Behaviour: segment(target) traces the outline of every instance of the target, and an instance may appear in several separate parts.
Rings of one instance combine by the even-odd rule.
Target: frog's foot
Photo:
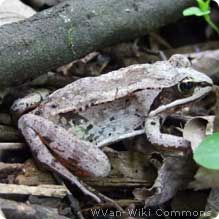
[[[175,136],[174,135],[161,133],[161,129],[160,118],[158,117],[150,117],[152,118],[147,118],[145,122],[145,131],[148,139],[152,144],[156,144],[161,146],[174,148],[179,149],[189,149],[190,145],[190,142],[181,137]]]
[[[97,196],[95,190],[92,189],[78,180],[72,173],[57,160],[57,156],[60,160],[67,164],[70,160],[70,156],[74,153],[81,158],[84,157],[83,159],[89,159],[89,154],[87,155],[76,149],[80,149],[80,145],[85,146],[86,143],[80,141],[71,136],[65,129],[56,126],[53,122],[45,120],[45,119],[35,115],[27,114],[20,118],[19,123],[19,127],[27,142],[30,146],[31,150],[33,154],[39,162],[49,169],[59,174],[77,186],[85,194],[90,196],[96,200],[97,202],[101,202],[101,198]],[[97,167],[92,167],[92,171],[96,171],[96,168],[101,171],[97,174],[101,175],[108,174],[110,169],[110,165],[106,161],[107,158],[105,154],[101,154],[103,163],[102,165],[101,159],[94,159],[94,164],[91,163],[90,166],[97,164]],[[88,153],[96,149],[89,148],[89,142],[87,150]],[[101,166],[97,163],[101,161]],[[64,156],[62,153],[65,151]],[[64,143],[66,145],[60,145]],[[98,153],[102,153],[99,150]],[[89,165],[88,163],[83,165]],[[69,157],[66,155],[68,153]],[[68,151],[64,150],[68,149]],[[90,162],[89,160],[86,161]]]

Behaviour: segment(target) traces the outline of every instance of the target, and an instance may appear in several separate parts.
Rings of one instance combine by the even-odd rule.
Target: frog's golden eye
[[[179,92],[183,94],[187,94],[191,92],[193,92],[195,85],[195,84],[192,78],[187,78],[178,83],[177,87]]]

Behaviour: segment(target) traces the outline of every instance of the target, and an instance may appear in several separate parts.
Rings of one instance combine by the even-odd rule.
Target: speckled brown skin
[[[173,136],[160,133],[160,118],[167,115],[170,110],[194,101],[206,95],[211,89],[212,81],[205,75],[190,68],[188,60],[181,56],[174,56],[168,61],[158,62],[154,64],[144,64],[131,66],[96,77],[81,79],[64,87],[51,94],[40,106],[30,113],[21,117],[19,121],[19,127],[34,154],[39,161],[68,179],[77,185],[87,194],[91,195],[89,191],[79,182],[77,178],[70,173],[68,169],[74,170],[77,175],[107,176],[110,171],[110,164],[107,156],[103,153],[99,147],[123,139],[140,134],[145,133],[149,140],[153,143],[159,144],[167,147],[186,148],[189,146],[189,142],[180,137]],[[177,85],[186,78],[191,78],[196,85],[190,94],[185,95],[179,92]],[[168,92],[172,94],[165,98]]]

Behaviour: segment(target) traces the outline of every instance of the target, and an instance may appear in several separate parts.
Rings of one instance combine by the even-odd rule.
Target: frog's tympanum
[[[38,160],[52,170],[60,174],[78,186],[85,194],[90,195],[99,201],[98,197],[87,189],[71,172],[71,170],[78,176],[107,176],[110,171],[110,163],[107,157],[101,149],[101,146],[108,145],[114,142],[134,136],[145,133],[145,137],[151,142],[165,147],[182,148],[188,148],[190,143],[181,137],[173,135],[161,133],[160,128],[160,124],[165,117],[176,112],[181,108],[203,97],[212,90],[212,80],[207,76],[191,68],[189,60],[184,57],[179,55],[175,55],[168,61],[163,61],[152,64],[140,64],[134,65],[96,77],[89,77],[78,80],[54,92],[37,108],[31,112],[22,116],[19,120],[19,127],[26,140],[30,146],[33,153]]]

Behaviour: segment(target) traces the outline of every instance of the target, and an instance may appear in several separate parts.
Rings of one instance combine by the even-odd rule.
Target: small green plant
[[[213,134],[204,139],[197,148],[194,152],[193,156],[195,161],[200,165],[206,168],[215,170],[219,170],[219,133],[213,133]]]
[[[217,32],[218,35],[219,33],[219,29],[217,25],[213,22],[210,16],[211,11],[210,4],[211,0],[196,0],[198,7],[190,7],[184,10],[183,13],[184,16],[190,16],[194,15],[196,16],[200,16],[204,17],[205,21],[211,26],[211,28]]]

